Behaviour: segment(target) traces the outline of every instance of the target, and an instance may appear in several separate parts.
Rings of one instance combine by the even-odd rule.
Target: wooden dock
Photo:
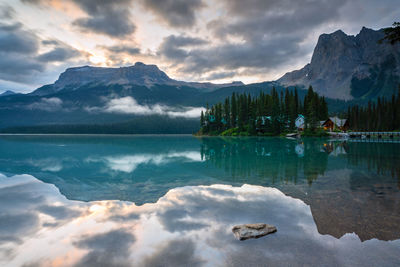
[[[396,138],[400,138],[400,132],[349,132],[348,135],[351,138],[356,138],[367,139],[376,138],[380,139],[387,138],[392,139]]]
[[[360,143],[400,143],[400,138],[380,138],[382,139],[374,138],[362,138],[364,139],[358,138],[349,138],[344,141]]]

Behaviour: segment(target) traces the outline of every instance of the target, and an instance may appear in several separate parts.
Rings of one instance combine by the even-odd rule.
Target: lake
[[[177,136],[0,136],[0,266],[310,266],[400,266],[400,143],[373,143],[310,138],[295,140],[280,138],[234,138]],[[279,231],[263,238],[241,241],[236,240],[231,230],[234,225],[260,222],[275,225]]]

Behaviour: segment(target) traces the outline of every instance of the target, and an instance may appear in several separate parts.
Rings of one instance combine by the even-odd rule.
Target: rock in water
[[[255,224],[246,224],[234,226],[232,229],[232,231],[237,239],[240,240],[246,240],[252,238],[259,238],[261,237],[277,231],[276,227],[272,225],[261,223],[257,223]]]

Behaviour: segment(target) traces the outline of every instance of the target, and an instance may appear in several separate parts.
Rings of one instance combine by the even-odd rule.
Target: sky
[[[374,29],[391,26],[392,22],[400,20],[400,6],[397,0],[214,0],[9,0],[0,0],[0,93],[7,90],[26,93],[46,84],[53,83],[66,68],[87,65],[109,67],[129,66],[139,61],[148,64],[155,64],[172,78],[179,80],[221,83],[235,81],[247,83],[275,80],[287,72],[300,68],[309,62],[320,34],[333,32],[341,28],[346,34],[356,35],[363,26]]]

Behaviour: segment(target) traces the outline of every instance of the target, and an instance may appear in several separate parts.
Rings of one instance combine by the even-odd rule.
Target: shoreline
[[[84,134],[56,133],[0,133],[0,136],[193,136],[193,134],[143,134],[94,134],[96,133],[90,134]]]

